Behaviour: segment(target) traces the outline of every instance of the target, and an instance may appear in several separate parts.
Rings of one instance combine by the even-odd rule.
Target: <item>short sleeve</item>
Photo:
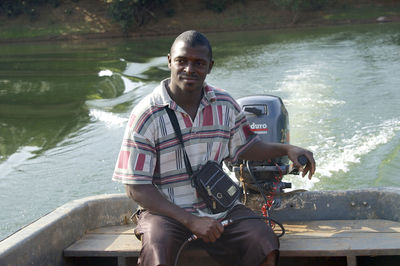
[[[156,158],[155,146],[152,135],[153,134],[151,121],[143,119],[144,114],[139,117],[135,116],[133,111],[131,115],[127,126],[124,135],[121,147],[113,175],[112,180],[126,184],[152,184],[155,166]]]

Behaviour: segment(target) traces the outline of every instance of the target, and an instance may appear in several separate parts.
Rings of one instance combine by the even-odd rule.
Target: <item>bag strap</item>
[[[188,176],[192,176],[193,175],[193,171],[191,166],[190,161],[186,152],[183,140],[182,135],[178,121],[174,110],[170,109],[167,105],[165,108],[169,117],[173,127],[176,135],[178,139],[183,150],[184,156],[184,161],[187,172],[190,175]]]

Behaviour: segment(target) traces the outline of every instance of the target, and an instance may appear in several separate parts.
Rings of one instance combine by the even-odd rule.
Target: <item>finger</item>
[[[302,172],[303,171],[303,167],[299,162],[297,159],[298,158],[294,158],[292,161],[295,168],[299,170],[298,171]]]
[[[217,223],[212,232],[215,239],[217,239],[221,237],[222,233],[224,230],[223,226],[219,223]]]
[[[214,237],[212,232],[210,230],[209,232],[202,236],[203,241],[207,243],[209,242],[213,242],[215,241],[215,237]]]
[[[215,242],[218,238],[219,239],[220,236],[222,236],[218,233],[214,233],[211,238],[211,242]]]
[[[302,172],[302,177],[304,178],[309,171],[309,167],[308,166],[304,168]]]
[[[217,229],[220,234],[222,234],[224,231],[224,227],[221,223],[217,223]]]
[[[315,162],[314,159],[311,163],[311,170],[310,168],[308,179],[309,177],[310,181],[315,172],[316,168]]]
[[[216,233],[214,232],[210,232],[208,235],[209,242],[215,242],[218,238]]]
[[[208,237],[202,237],[201,239],[204,241],[202,242],[209,243],[210,241]]]
[[[303,172],[303,178],[308,172],[309,174],[309,178],[310,180],[315,171],[315,161],[313,157],[313,153],[309,151],[304,154],[304,155],[307,159],[307,163],[305,168]]]

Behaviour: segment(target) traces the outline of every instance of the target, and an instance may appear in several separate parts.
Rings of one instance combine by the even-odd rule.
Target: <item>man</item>
[[[211,159],[220,163],[224,160],[235,161],[239,158],[249,160],[263,160],[287,155],[300,168],[297,158],[303,154],[308,158],[309,162],[303,171],[303,176],[309,173],[309,179],[315,172],[315,163],[311,152],[292,145],[265,143],[256,135],[252,133],[243,113],[237,103],[224,91],[216,89],[204,83],[214,64],[211,47],[206,37],[197,31],[187,31],[178,36],[172,45],[168,59],[168,65],[171,71],[170,79],[163,80],[159,86],[135,107],[128,122],[113,179],[125,184],[128,196],[138,203],[142,209],[138,217],[138,224],[134,232],[142,239],[142,248],[138,262],[139,265],[173,265],[178,250],[184,241],[193,234],[199,238],[201,243],[214,258],[222,264],[259,265],[275,265],[278,254],[279,243],[273,231],[262,220],[245,220],[224,228],[219,221],[223,218],[231,218],[255,215],[246,207],[239,203],[227,213],[212,215],[192,186],[184,164],[182,150],[165,109],[166,106],[175,111],[182,133],[186,152],[194,172]]]

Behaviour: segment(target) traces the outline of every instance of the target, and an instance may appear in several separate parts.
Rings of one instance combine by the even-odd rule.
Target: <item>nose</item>
[[[188,61],[185,67],[184,66],[184,71],[187,73],[193,73],[194,71],[194,65],[193,63],[189,61],[189,63]]]

